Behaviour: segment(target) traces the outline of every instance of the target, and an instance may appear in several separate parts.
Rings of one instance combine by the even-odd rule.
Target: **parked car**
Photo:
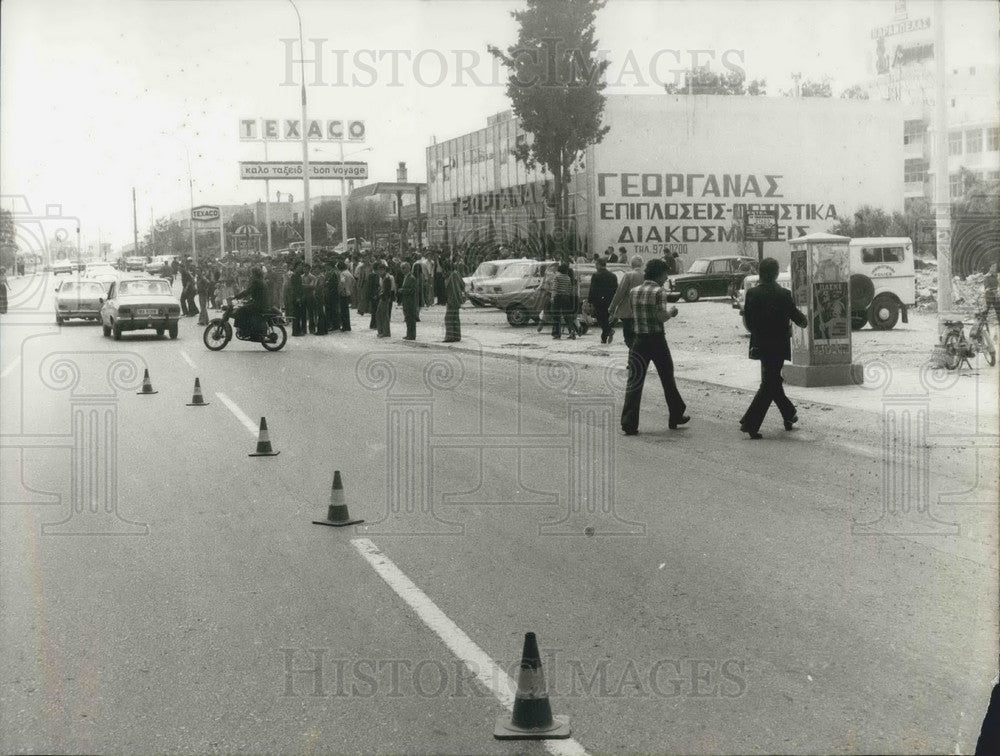
[[[465,284],[467,297],[472,304],[478,307],[488,306],[484,297],[488,292],[488,287],[492,281],[501,277],[505,271],[513,265],[538,262],[530,258],[520,258],[516,259],[498,259],[485,261],[480,264],[471,276],[463,278]]]
[[[494,306],[496,297],[528,289],[536,289],[541,283],[548,268],[558,263],[551,262],[527,261],[499,267],[497,275],[490,278],[484,279],[477,284],[479,295],[484,305]]]
[[[744,314],[744,310],[746,295],[748,290],[759,283],[759,275],[755,273],[745,276],[741,285],[737,291],[733,306],[737,310],[746,329],[746,322]],[[785,289],[791,290],[791,278],[790,271],[787,270],[779,273],[777,283]]]
[[[104,336],[113,336],[115,340],[120,340],[122,332],[135,330],[154,329],[159,337],[168,332],[171,339],[177,338],[180,307],[177,298],[173,296],[168,281],[142,276],[123,277],[111,285],[100,312]]]
[[[125,258],[125,263],[124,268],[127,272],[136,271],[141,271],[145,270],[146,262],[146,258],[141,256],[131,256]]]
[[[62,273],[74,273],[77,269],[77,265],[75,261],[68,260],[64,259],[65,260],[57,260],[52,262],[51,267],[51,272],[55,275]]]
[[[493,306],[505,311],[509,324],[516,327],[527,325],[532,322],[538,322],[540,315],[536,305],[538,297],[537,287],[496,295],[493,299]],[[585,332],[588,325],[593,325],[595,321],[586,304],[591,280],[597,269],[592,263],[571,265],[579,283],[580,299],[582,304],[581,323],[584,327],[581,332]],[[623,273],[629,269],[629,265],[619,264],[610,264],[606,267],[620,280]],[[544,263],[546,269],[559,264],[555,262]]]
[[[757,272],[757,260],[751,257],[739,256],[719,256],[696,259],[686,272],[669,277],[667,300],[674,303],[683,297],[688,302],[694,302],[704,297],[732,296],[741,284],[746,275]]]
[[[356,238],[352,237],[347,239],[346,248],[344,242],[340,242],[331,249],[337,254],[352,253],[360,248],[361,251],[369,251],[372,245],[370,241],[360,237]],[[293,243],[293,249],[295,243]]]
[[[98,321],[100,317],[101,301],[104,297],[106,289],[100,282],[87,279],[71,279],[62,281],[56,288],[55,303],[55,320],[58,325],[69,319],[76,318]]]
[[[159,255],[154,257],[147,263],[146,263],[144,268],[147,273],[158,275],[163,271],[164,263],[172,264],[174,260],[179,260],[179,255]]]
[[[857,330],[863,327],[866,322],[875,330],[891,330],[902,316],[903,323],[908,322],[908,307],[912,307],[916,300],[916,282],[912,239],[904,237],[870,237],[852,239],[849,244],[852,329]]]

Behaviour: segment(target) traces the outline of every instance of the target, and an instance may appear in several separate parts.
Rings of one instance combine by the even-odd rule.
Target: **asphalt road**
[[[537,632],[554,712],[571,717],[574,742],[549,748],[595,752],[972,752],[997,664],[995,508],[976,505],[938,509],[959,533],[922,512],[879,518],[890,470],[876,447],[837,443],[814,426],[758,444],[739,434],[731,417],[747,399],[684,381],[681,391],[718,411],[695,414],[689,427],[670,432],[653,375],[648,382],[640,437],[619,437],[620,376],[565,366],[547,366],[378,340],[356,316],[354,333],[293,340],[276,355],[242,342],[210,354],[190,318],[176,342],[138,334],[113,343],[91,325],[54,326],[43,294],[1,322],[0,605],[3,627],[0,745],[4,752],[161,752],[542,753],[541,743],[500,743],[491,734],[510,697],[501,675],[490,689],[469,669],[490,660],[514,677],[524,632]],[[931,497],[976,487],[974,470],[922,467],[919,456],[898,485],[927,485]],[[350,513],[367,521],[357,528],[323,528],[334,469],[342,471]],[[266,416],[277,457],[252,458],[260,416]],[[197,375],[209,407],[187,407]],[[158,394],[135,395],[145,367]]]

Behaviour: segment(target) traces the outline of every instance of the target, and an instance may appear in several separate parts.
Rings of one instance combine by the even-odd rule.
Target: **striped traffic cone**
[[[200,380],[196,376],[194,387],[192,400],[185,406],[208,406],[209,403],[204,401],[200,384]]]
[[[336,470],[334,474],[327,519],[323,521],[313,521],[313,524],[327,525],[336,527],[340,527],[364,522],[364,519],[351,519],[345,499],[340,471]]]
[[[525,636],[512,718],[508,719],[505,714],[498,718],[494,732],[494,738],[503,740],[524,739],[564,739],[570,737],[569,717],[552,715],[543,675],[536,637],[533,632],[528,632]]]
[[[136,393],[139,395],[149,395],[159,393],[152,388],[148,368],[144,372],[143,384],[141,390]]]
[[[255,452],[247,454],[251,457],[266,456],[276,456],[281,452],[273,451],[269,437],[267,425],[265,417],[261,417],[259,431],[259,436]]]

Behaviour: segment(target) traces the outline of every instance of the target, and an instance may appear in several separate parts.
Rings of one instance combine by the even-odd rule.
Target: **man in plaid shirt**
[[[669,274],[669,267],[663,259],[652,259],[646,264],[643,283],[632,289],[628,296],[628,304],[634,319],[635,338],[629,350],[628,367],[628,378],[620,426],[626,436],[638,434],[639,413],[643,387],[649,363],[653,362],[659,374],[669,412],[668,427],[673,430],[691,420],[685,413],[686,406],[675,384],[672,358],[665,337],[663,323],[678,313],[677,307],[668,307],[666,293],[662,287]]]

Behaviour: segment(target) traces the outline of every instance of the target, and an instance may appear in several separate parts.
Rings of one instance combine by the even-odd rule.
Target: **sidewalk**
[[[982,357],[974,367],[951,371],[930,368],[933,341],[927,340],[926,356],[906,352],[906,359],[895,359],[892,351],[855,350],[855,363],[864,365],[864,385],[804,388],[786,385],[786,393],[799,406],[837,407],[881,415],[888,409],[909,403],[915,411],[922,406],[933,416],[934,425],[965,429],[965,433],[998,435],[998,368],[989,368]],[[509,327],[502,311],[462,307],[462,341],[456,344],[442,344],[444,307],[423,308],[415,346],[443,348],[531,362],[553,360],[622,371],[626,369],[627,351],[618,328],[612,345],[603,345],[595,328],[575,340],[553,340],[548,327],[539,333],[534,325],[522,328]],[[732,343],[716,345],[714,337],[684,332],[692,326],[678,323],[672,334],[668,325],[668,335],[677,379],[753,393],[759,385],[759,363],[747,358],[745,346],[736,354]],[[898,335],[888,332],[871,334],[875,338],[890,342]]]

